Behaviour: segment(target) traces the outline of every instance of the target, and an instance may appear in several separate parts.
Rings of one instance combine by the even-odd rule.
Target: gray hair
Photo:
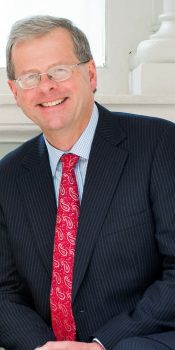
[[[9,36],[6,48],[6,52],[7,74],[8,78],[11,80],[15,79],[15,71],[14,66],[12,60],[12,49],[15,44],[20,41],[26,40],[31,37],[41,36],[51,31],[56,28],[63,28],[67,30],[71,35],[74,47],[75,54],[79,61],[85,61],[89,60],[93,58],[88,40],[84,33],[69,20],[64,18],[60,18],[51,16],[42,15],[38,15],[19,20],[13,24]]]

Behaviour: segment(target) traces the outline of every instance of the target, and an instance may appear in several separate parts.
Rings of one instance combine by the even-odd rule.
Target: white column
[[[166,13],[171,13],[175,12],[175,1],[173,0],[164,0],[163,3],[163,11],[166,15]]]
[[[164,95],[175,94],[175,0],[163,0],[163,13],[159,17],[161,24],[159,30],[155,34],[151,35],[149,39],[143,41],[138,45],[136,54],[134,58],[133,63],[132,69],[130,77],[131,87],[131,93],[142,94],[159,94]]]

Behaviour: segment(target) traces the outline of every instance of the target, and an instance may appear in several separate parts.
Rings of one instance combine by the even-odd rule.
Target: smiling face
[[[88,62],[79,66],[74,69],[70,78],[64,81],[57,83],[49,79],[47,75],[42,75],[38,86],[32,89],[25,90],[13,81],[9,80],[9,85],[15,97],[17,104],[30,119],[39,126],[50,143],[59,148],[66,149],[70,148],[77,140],[89,122],[92,112],[94,100],[93,92],[96,88],[96,69],[93,59]],[[69,65],[79,63],[79,61],[75,54],[72,39],[70,33],[66,30],[62,28],[56,28],[50,32],[39,37],[33,37],[23,41],[18,42],[12,49],[12,59],[15,69],[15,79],[28,73],[45,73],[51,68],[56,65]]]

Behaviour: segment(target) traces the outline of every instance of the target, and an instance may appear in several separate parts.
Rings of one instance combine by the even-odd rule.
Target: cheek
[[[25,107],[28,108],[32,107],[34,104],[32,103],[33,99],[30,92],[26,91],[25,92],[21,91],[21,92],[17,94],[16,99],[16,103],[17,101],[18,106],[24,109]]]

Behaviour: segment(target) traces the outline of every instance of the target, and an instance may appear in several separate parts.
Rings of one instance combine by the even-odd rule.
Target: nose
[[[44,92],[47,91],[45,92],[55,89],[58,85],[58,83],[57,83],[48,77],[47,73],[42,73],[40,76],[40,80],[38,86],[38,88]]]

